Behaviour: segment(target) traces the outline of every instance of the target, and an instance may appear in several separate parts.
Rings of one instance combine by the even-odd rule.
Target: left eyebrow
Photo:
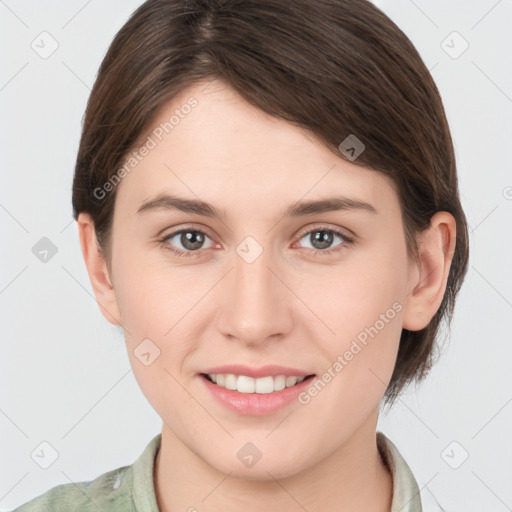
[[[331,211],[335,211],[346,210],[344,211],[356,210],[365,211],[374,214],[378,214],[377,209],[369,203],[355,198],[336,197],[317,200],[298,202],[288,207],[285,211],[283,216],[293,217],[297,217],[316,214]],[[216,207],[203,201],[184,198],[167,194],[162,194],[155,198],[144,201],[137,211],[138,214],[154,210],[162,209],[177,210],[187,213],[191,213],[208,217],[227,218],[226,211],[217,209]]]
[[[285,211],[284,215],[294,217],[309,215],[331,211],[350,210],[360,210],[369,212],[374,214],[378,214],[377,209],[371,204],[361,200],[353,198],[339,197],[333,197],[319,200],[299,202],[291,206]]]

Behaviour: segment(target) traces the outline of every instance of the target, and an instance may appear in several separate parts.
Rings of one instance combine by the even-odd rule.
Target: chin
[[[220,472],[226,474],[230,474],[230,477],[256,481],[266,481],[274,479],[282,479],[291,477],[299,473],[305,469],[303,464],[298,464],[292,460],[279,460],[279,456],[275,452],[266,458],[263,454],[260,459],[251,466],[246,466],[243,462],[239,462],[235,454],[235,461],[226,460],[220,453],[218,458],[207,462]]]

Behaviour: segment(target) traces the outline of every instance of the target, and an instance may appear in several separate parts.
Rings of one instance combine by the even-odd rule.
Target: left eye
[[[341,245],[350,243],[352,241],[347,236],[334,230],[328,229],[317,228],[306,233],[300,240],[309,240],[312,246],[308,248],[322,252],[331,252],[325,249],[330,249],[335,238],[341,239],[340,243],[335,245],[334,247]]]

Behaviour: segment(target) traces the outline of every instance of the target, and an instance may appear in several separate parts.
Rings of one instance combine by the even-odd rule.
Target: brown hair
[[[391,404],[406,383],[423,378],[431,368],[436,335],[443,319],[451,323],[456,298],[467,270],[469,249],[466,219],[459,199],[455,157],[449,128],[438,89],[411,41],[387,16],[367,0],[148,0],[137,9],[115,37],[101,65],[86,110],[74,177],[72,202],[75,220],[81,211],[90,214],[94,222],[99,245],[109,266],[111,259],[110,248],[115,189],[99,201],[95,192],[115,174],[146,129],[160,107],[188,86],[214,79],[222,80],[236,90],[246,101],[267,113],[308,130],[338,156],[347,157],[338,146],[351,133],[364,143],[365,149],[353,163],[381,172],[391,178],[399,196],[409,257],[418,258],[416,234],[428,227],[432,216],[439,211],[451,212],[457,222],[456,245],[445,294],[439,309],[427,327],[419,331],[402,330],[396,365],[385,399]]]

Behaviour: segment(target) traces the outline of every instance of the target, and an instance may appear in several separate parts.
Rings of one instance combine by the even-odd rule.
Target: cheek
[[[190,279],[177,272],[153,266],[145,266],[124,260],[121,264],[128,270],[123,274],[119,271],[120,285],[117,291],[122,320],[125,331],[124,335],[129,359],[136,379],[143,393],[161,417],[179,417],[178,410],[187,403],[187,396],[178,382],[183,381],[182,366],[189,353],[195,349],[199,339],[190,328],[191,323],[197,318],[197,310],[192,307],[205,292],[204,287],[190,286]]]
[[[332,388],[339,391],[343,389],[344,399],[362,401],[370,399],[378,401],[385,390],[392,374],[397,354],[402,326],[402,317],[405,283],[405,260],[398,254],[380,252],[379,261],[366,261],[350,268],[346,267],[340,270],[330,269],[327,276],[315,280],[315,287],[310,283],[302,288],[304,300],[322,321],[308,322],[316,330],[312,335],[329,362],[325,370],[328,374],[324,379],[338,382]],[[350,390],[349,397],[345,391]]]
[[[340,342],[356,336],[367,328],[379,321],[382,315],[386,315],[396,323],[396,316],[403,307],[404,293],[406,286],[406,264],[399,255],[385,257],[382,253],[378,261],[372,261],[368,258],[343,267],[332,267],[321,273],[301,281],[301,288],[297,293],[304,301],[330,329],[330,337]]]
[[[198,268],[171,268],[166,259],[147,263],[147,257],[133,252],[118,253],[116,264],[117,274],[116,294],[119,305],[128,355],[136,378],[145,395],[156,409],[161,396],[161,386],[167,386],[170,394],[181,393],[179,386],[173,378],[182,381],[183,362],[187,360],[188,355],[197,348],[200,338],[196,333],[206,329],[207,318],[201,314],[204,296],[215,281],[207,277],[198,279]]]
[[[202,280],[197,278],[198,270],[192,266],[188,270],[184,267],[173,269],[165,258],[164,249],[154,249],[150,251],[133,247],[128,250],[120,241],[115,261],[117,278],[116,294],[123,324],[130,333],[142,336],[153,336],[157,338],[164,338],[182,318],[191,310],[192,306],[200,300],[205,291],[205,284]]]
[[[337,293],[337,297],[330,302],[324,298],[322,318],[336,334],[331,334],[322,325],[316,332],[316,352],[320,346],[325,365],[318,373],[316,378],[300,399],[300,403],[305,405],[310,417],[314,417],[319,424],[325,425],[326,434],[340,428],[338,436],[343,437],[344,433],[356,430],[378,407],[385,393],[394,369],[402,327],[401,316],[402,305],[386,287],[356,287],[353,294],[348,293],[351,286],[347,286],[346,293]]]

